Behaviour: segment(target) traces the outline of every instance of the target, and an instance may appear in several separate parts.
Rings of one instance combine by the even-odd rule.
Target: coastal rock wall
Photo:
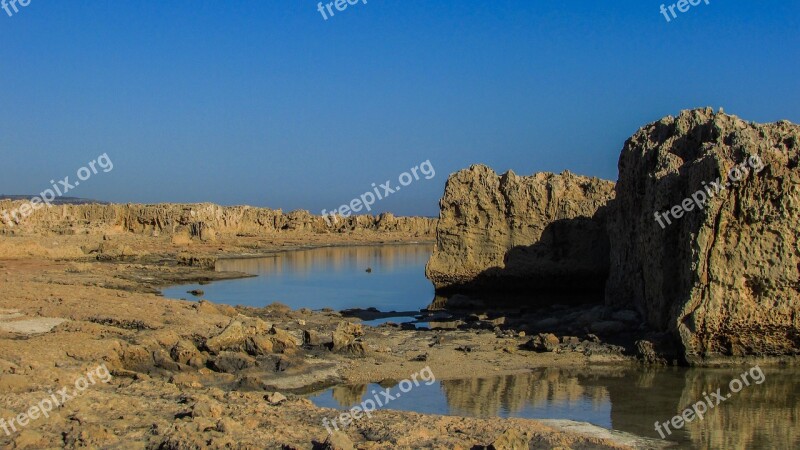
[[[634,307],[652,327],[671,332],[682,342],[688,362],[721,356],[798,354],[800,348],[800,245],[796,233],[800,210],[800,126],[783,121],[775,124],[756,124],[707,109],[682,112],[678,117],[668,117],[642,128],[625,143],[619,162],[619,180],[608,226],[611,243],[611,272],[607,287],[607,304]],[[703,196],[697,192],[706,192],[707,202],[695,202]],[[726,179],[730,173],[741,181]]]
[[[521,177],[510,171],[500,176],[484,165],[474,165],[450,176],[440,203],[441,210],[437,231],[437,245],[426,267],[426,274],[439,291],[528,291],[532,289],[565,292],[586,291],[601,292],[608,273],[608,243],[603,221],[603,208],[613,196],[613,182],[580,176],[567,172],[561,174],[543,173]]]
[[[313,215],[306,211],[294,211],[287,213],[277,210],[244,206],[233,206],[229,207],[205,204],[111,204],[61,205],[49,207],[41,207],[12,225],[8,224],[6,219],[0,218],[0,234],[36,235],[59,234],[101,233],[113,230],[148,235],[166,234],[188,239],[195,238],[208,241],[227,236],[267,236],[277,233],[293,232],[304,233],[343,233],[365,231],[389,231],[430,238],[434,234],[436,219],[420,217],[396,217],[388,213],[377,216],[353,216],[346,218],[340,217],[329,225],[322,217]],[[22,206],[25,202],[0,201],[0,212],[10,212]]]

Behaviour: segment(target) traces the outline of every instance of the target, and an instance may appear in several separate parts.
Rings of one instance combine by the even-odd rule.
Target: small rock
[[[242,426],[236,421],[232,419],[227,417],[223,417],[217,422],[216,427],[216,431],[223,433],[229,434],[234,433],[242,429]]]
[[[658,365],[667,365],[667,361],[655,350],[655,345],[650,340],[640,340],[635,343],[637,351],[637,357],[642,360],[645,364]]]
[[[176,362],[182,364],[190,364],[194,357],[200,360],[204,359],[199,351],[193,343],[186,339],[180,339],[171,350],[170,353],[171,358]]]
[[[230,373],[236,373],[245,369],[251,368],[256,366],[256,360],[244,353],[227,351],[223,351],[212,361],[212,367],[219,372]]]
[[[269,394],[268,394],[264,397],[270,404],[277,405],[288,400],[288,398],[282,394],[278,392],[274,392]]]
[[[571,345],[573,346],[578,345],[582,342],[581,341],[578,337],[574,336],[563,336],[561,339],[562,343],[566,345]]]
[[[415,361],[420,362],[424,362],[428,360],[428,353],[422,353],[424,354],[420,354],[410,360],[410,361],[414,362]]]
[[[196,290],[187,291],[187,293],[191,294],[191,295],[199,297],[204,295],[205,294],[203,290],[196,289]]]
[[[252,356],[262,356],[272,354],[275,350],[274,342],[271,338],[264,336],[250,336],[245,343],[245,351]]]
[[[223,406],[217,402],[207,397],[202,397],[191,407],[191,416],[194,418],[211,418],[218,419],[222,416]]]
[[[530,440],[521,431],[514,429],[508,429],[491,444],[488,447],[489,450],[528,450],[530,445]]]
[[[303,333],[303,337],[304,345],[312,347],[327,346],[332,346],[333,342],[333,337],[331,335],[320,333],[314,330],[305,330]]]
[[[330,434],[329,434],[327,438],[323,444],[322,448],[326,450],[354,450],[354,445],[352,441],[346,434],[342,432],[337,430]]]
[[[524,346],[525,348],[539,352],[560,352],[560,341],[557,336],[551,333],[542,333],[530,339]]]

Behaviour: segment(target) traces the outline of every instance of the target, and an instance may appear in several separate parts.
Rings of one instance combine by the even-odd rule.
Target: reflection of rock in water
[[[217,270],[232,271],[240,271],[248,273],[257,273],[280,274],[286,270],[290,270],[295,273],[305,273],[324,268],[334,272],[344,270],[353,267],[361,268],[369,266],[374,270],[391,271],[398,267],[403,267],[413,264],[423,264],[429,257],[431,250],[430,245],[389,245],[378,247],[369,246],[355,247],[329,247],[287,252],[276,256],[253,259],[243,259],[219,260]]]
[[[367,393],[368,385],[362,384],[357,385],[348,385],[336,386],[332,388],[332,398],[337,401],[338,404],[344,408],[349,408],[361,402],[363,396]]]
[[[766,382],[760,385],[753,383],[706,413],[703,420],[694,420],[682,430],[667,437],[686,447],[716,449],[741,448],[800,448],[800,431],[795,426],[800,413],[800,405],[797,394],[800,390],[800,381],[795,380],[796,370],[774,369],[772,374],[766,369]],[[671,369],[629,373],[627,377],[617,379],[604,377],[594,381],[608,388],[612,401],[611,416],[613,428],[639,435],[661,439],[653,427],[656,421],[664,423],[696,402],[702,401],[704,392],[709,395],[720,387],[723,397],[729,392],[728,382],[743,372],[744,368],[739,370],[723,369]]]
[[[442,387],[452,412],[456,414],[474,415],[484,417],[498,415],[505,412],[519,412],[527,405],[538,407],[549,405],[574,405],[583,400],[589,400],[596,406],[608,401],[608,392],[601,386],[582,386],[575,375],[566,370],[556,369],[545,369],[530,373],[489,378],[443,381]]]
[[[752,382],[737,393],[732,393],[730,398],[708,412],[703,421],[693,420],[687,427],[687,431],[693,444],[698,447],[726,449],[731,448],[763,448],[767,449],[792,448],[800,448],[800,429],[796,427],[800,412],[798,397],[800,390],[800,382],[792,373],[776,373],[767,367],[764,371],[765,381],[759,385]],[[716,371],[712,372],[692,370],[686,374],[686,388],[678,403],[680,409],[703,399],[703,392],[710,394],[720,388],[723,396],[730,392],[729,383],[734,378],[738,378],[746,369],[735,371]]]
[[[723,396],[729,393],[729,381],[747,369],[650,369],[614,368],[566,369],[551,368],[524,374],[478,379],[441,381],[451,414],[487,417],[519,412],[525,407],[574,406],[581,401],[590,401],[595,407],[611,402],[611,428],[661,440],[653,425],[657,421],[664,423],[692,404],[703,399],[703,392],[710,394],[720,388]],[[766,381],[759,385],[753,383],[707,412],[703,420],[694,420],[682,430],[669,436],[669,440],[678,442],[680,448],[737,449],[751,448],[768,449],[800,448],[800,429],[795,426],[800,417],[800,381],[797,369],[765,368],[764,372]]]

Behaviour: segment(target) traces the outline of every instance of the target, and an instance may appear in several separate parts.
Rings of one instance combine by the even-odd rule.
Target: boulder
[[[611,248],[611,270],[605,297],[608,305],[632,308],[655,330],[669,332],[683,347],[685,361],[703,364],[719,357],[748,355],[775,356],[800,353],[800,246],[796,230],[800,215],[800,126],[784,121],[771,124],[757,124],[705,108],[669,116],[642,128],[626,142],[619,160],[619,179],[608,223]]]
[[[590,292],[598,295],[600,302],[608,272],[608,242],[604,222],[604,207],[614,194],[613,182],[566,173],[561,174],[539,173],[529,176],[519,176],[510,171],[499,176],[490,167],[474,165],[450,176],[440,203],[440,219],[438,223],[436,247],[426,267],[426,274],[440,292],[501,291],[537,292],[548,291],[563,293]]]

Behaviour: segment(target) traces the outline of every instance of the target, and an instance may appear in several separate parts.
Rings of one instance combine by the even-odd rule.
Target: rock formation
[[[800,126],[784,121],[773,124],[752,124],[736,117],[704,109],[683,112],[677,117],[668,117],[642,128],[625,143],[619,162],[619,179],[608,226],[611,244],[611,272],[607,287],[607,304],[619,306],[631,305],[656,329],[671,331],[682,343],[689,363],[721,356],[797,354],[800,350],[800,249],[796,231],[800,212],[800,173],[797,169],[800,158]]]
[[[426,274],[441,292],[481,290],[584,292],[602,293],[608,270],[608,242],[603,221],[603,207],[613,196],[613,183],[595,178],[584,177],[565,172],[561,174],[543,173],[522,177],[510,171],[499,176],[487,166],[475,165],[450,176],[440,203],[441,210],[435,250],[426,268]]]
[[[88,204],[84,205],[60,205],[40,208],[11,226],[0,216],[0,234],[65,234],[98,233],[117,231],[148,235],[171,234],[176,241],[195,239],[206,241],[215,241],[217,236],[266,236],[286,232],[311,233],[341,233],[367,231],[386,231],[406,233],[422,237],[433,237],[436,220],[422,217],[395,217],[387,212],[378,216],[361,215],[346,218],[338,217],[336,222],[329,225],[323,218],[302,210],[285,213],[279,210],[241,206],[228,207],[211,204],[156,204],[152,205],[130,204]],[[28,202],[0,201],[0,213],[13,211]]]

